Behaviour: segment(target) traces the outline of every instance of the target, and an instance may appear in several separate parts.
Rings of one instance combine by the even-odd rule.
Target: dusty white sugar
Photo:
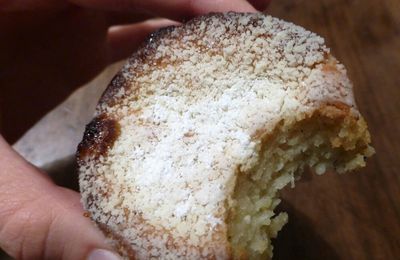
[[[102,104],[98,109],[97,114],[106,113],[117,119],[120,126],[120,134],[102,163],[90,166],[90,171],[101,174],[92,187],[83,191],[84,201],[91,193],[99,194],[112,184],[113,189],[106,198],[96,201],[97,205],[103,212],[93,212],[94,219],[118,231],[125,220],[120,215],[131,218],[129,227],[121,232],[132,241],[133,248],[152,248],[156,242],[159,248],[148,253],[152,256],[166,252],[167,237],[160,235],[167,233],[189,246],[202,247],[208,253],[206,243],[215,232],[222,232],[226,227],[224,221],[226,211],[225,204],[234,187],[235,171],[248,171],[257,161],[260,142],[253,137],[258,129],[267,129],[289,114],[310,110],[322,100],[339,101],[354,105],[351,88],[343,67],[334,64],[336,72],[325,72],[323,63],[330,54],[322,38],[295,25],[261,14],[249,14],[245,16],[231,13],[196,20],[186,25],[167,32],[164,36],[149,42],[149,52],[144,49],[139,52],[148,54],[142,62],[135,55],[123,71],[123,77],[131,83],[128,89],[121,88],[115,95],[117,105]],[[184,249],[174,249],[175,254],[196,256],[196,251],[178,251]],[[141,221],[135,220],[134,213],[140,216]]]

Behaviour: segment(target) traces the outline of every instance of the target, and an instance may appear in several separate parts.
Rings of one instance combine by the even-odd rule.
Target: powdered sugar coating
[[[83,204],[97,223],[105,224],[110,231],[124,239],[134,251],[137,258],[190,259],[205,257],[226,258],[230,254],[227,240],[225,219],[227,211],[227,204],[234,189],[237,171],[245,171],[256,165],[261,140],[256,137],[259,130],[270,132],[281,119],[316,110],[321,103],[340,102],[354,107],[351,85],[344,69],[329,53],[322,38],[298,26],[263,14],[247,14],[229,13],[209,15],[197,18],[182,26],[169,28],[150,38],[146,45],[134,54],[122,71],[114,80],[96,109],[97,116],[104,115],[117,121],[121,132],[105,156],[95,158],[89,155],[80,159],[80,182]]]

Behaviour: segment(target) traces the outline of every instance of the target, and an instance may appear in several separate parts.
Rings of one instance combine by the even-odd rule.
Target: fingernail
[[[88,260],[121,260],[121,258],[116,254],[110,251],[102,249],[94,249],[89,255],[87,259]]]

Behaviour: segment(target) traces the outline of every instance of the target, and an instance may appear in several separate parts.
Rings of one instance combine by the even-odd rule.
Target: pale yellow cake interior
[[[272,257],[272,249],[271,238],[275,238],[278,232],[287,221],[289,216],[284,212],[277,214],[273,211],[280,202],[278,195],[280,190],[290,183],[294,186],[294,181],[299,178],[302,171],[307,168],[311,168],[316,174],[322,174],[330,170],[341,173],[365,166],[365,157],[370,156],[373,151],[368,145],[370,136],[366,130],[365,121],[361,118],[356,119],[351,117],[333,119],[319,113],[315,115],[295,123],[281,121],[280,125],[270,134],[266,137],[260,151],[261,155],[257,166],[246,172],[239,172],[233,197],[230,203],[232,208],[228,217],[228,235],[235,259],[268,259]]]

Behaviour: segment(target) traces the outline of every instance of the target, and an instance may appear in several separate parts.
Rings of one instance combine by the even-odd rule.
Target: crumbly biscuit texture
[[[225,13],[202,16],[180,26],[166,28],[152,35],[132,57],[110,84],[99,103],[94,120],[88,127],[78,152],[82,201],[92,218],[104,231],[121,254],[127,258],[197,259],[202,258],[217,259],[254,257],[249,253],[238,252],[232,245],[235,235],[231,233],[230,221],[251,222],[252,214],[240,216],[237,206],[241,192],[239,180],[256,173],[265,151],[271,152],[264,146],[281,132],[292,138],[289,132],[292,126],[301,127],[296,123],[309,119],[307,127],[320,117],[331,118],[340,126],[346,120],[353,118],[355,129],[362,128],[352,137],[358,140],[352,146],[346,138],[347,152],[355,148],[358,152],[348,156],[368,156],[369,133],[357,122],[361,117],[355,107],[351,84],[342,65],[332,57],[322,38],[296,25],[262,14]],[[268,205],[270,224],[259,224],[269,230],[265,236],[274,237],[286,220],[286,215],[275,216],[272,210],[279,201],[263,201]],[[271,256],[272,246],[259,243],[252,248],[261,252],[258,256]],[[345,171],[362,166],[362,161],[351,166],[348,159],[341,170]],[[294,181],[296,171],[292,170],[283,184]],[[338,135],[339,131],[327,134],[328,144],[332,135]],[[318,171],[322,173],[327,169],[320,166]],[[310,126],[310,132],[319,130]],[[334,115],[328,116],[330,108]]]

